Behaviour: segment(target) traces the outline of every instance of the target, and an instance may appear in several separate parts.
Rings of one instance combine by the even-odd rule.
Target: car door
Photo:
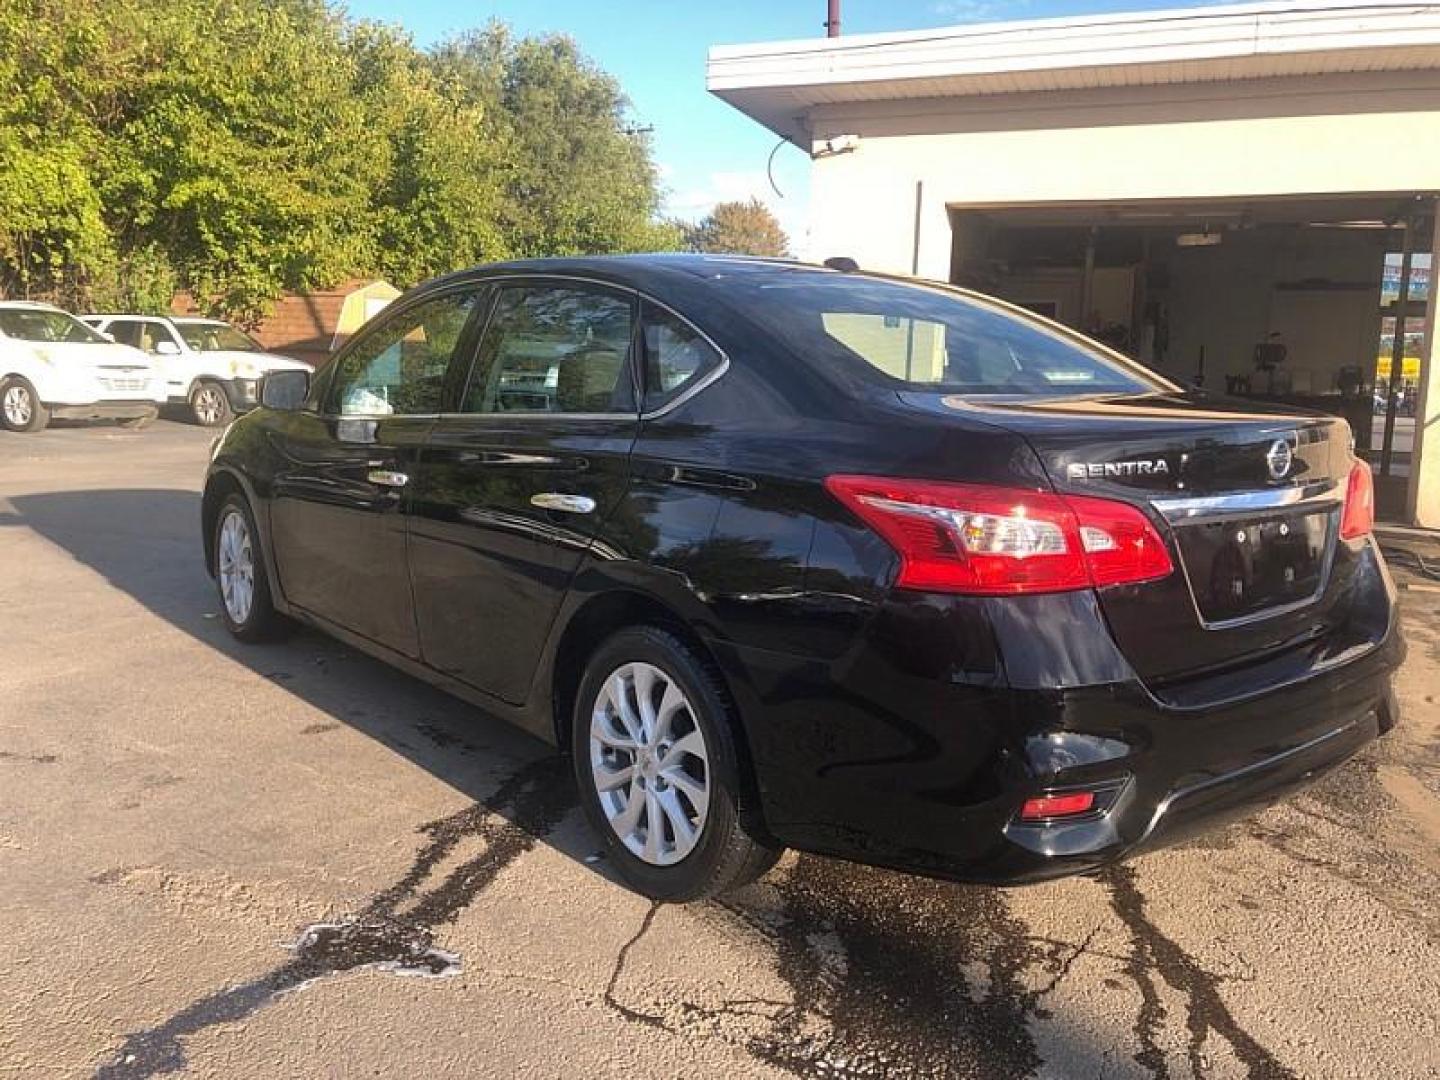
[[[414,299],[361,333],[334,361],[326,382],[318,390],[318,409],[278,415],[272,437],[283,461],[272,481],[271,518],[274,552],[283,593],[289,602],[354,633],[412,657],[420,655],[407,568],[406,513],[409,481],[442,404],[450,363],[459,356],[467,368],[474,337],[473,320],[483,288],[473,284]]]
[[[498,285],[487,327],[456,413],[440,418],[431,434],[412,494],[411,571],[423,659],[439,671],[514,703],[524,699],[557,608],[598,527],[625,493],[639,416],[631,361],[637,300],[630,292],[572,279],[511,279]]]
[[[192,377],[196,374],[193,355],[187,351],[169,324],[157,319],[138,320],[138,346],[149,355],[166,383],[168,396],[175,398],[184,398],[188,396]]]

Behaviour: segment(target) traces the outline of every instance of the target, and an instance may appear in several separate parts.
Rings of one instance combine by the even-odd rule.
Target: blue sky
[[[704,90],[706,50],[712,45],[823,36],[826,0],[480,0],[458,4],[451,0],[350,0],[346,6],[353,16],[402,25],[422,47],[496,17],[523,33],[563,32],[573,36],[586,54],[617,77],[631,99],[636,122],[653,126],[655,155],[667,193],[667,211],[690,220],[703,216],[717,200],[758,196],[775,211],[792,236],[792,246],[802,251],[807,200],[808,158],[789,145],[776,154],[774,176],[783,197],[776,195],[766,178],[765,164],[776,137]],[[845,33],[916,29],[971,22],[1188,6],[1195,0],[842,0],[842,25]]]

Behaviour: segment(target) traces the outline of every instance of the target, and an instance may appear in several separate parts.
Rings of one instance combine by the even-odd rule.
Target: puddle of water
[[[298,964],[314,968],[317,976],[362,968],[373,968],[398,974],[431,977],[445,977],[458,974],[462,971],[460,956],[434,946],[432,932],[427,928],[395,919],[370,919],[311,924],[290,948]]]

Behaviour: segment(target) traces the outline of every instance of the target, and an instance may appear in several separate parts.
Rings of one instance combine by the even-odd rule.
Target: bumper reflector
[[[1043,796],[1029,799],[1023,805],[1020,815],[1021,819],[1027,821],[1040,821],[1082,814],[1091,811],[1095,804],[1095,792],[1083,791]]]

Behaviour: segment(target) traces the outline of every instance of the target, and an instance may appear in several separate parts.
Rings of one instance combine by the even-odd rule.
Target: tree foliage
[[[677,231],[657,223],[658,187],[647,141],[626,131],[626,99],[614,79],[593,66],[568,38],[517,38],[497,23],[424,52],[396,29],[352,20],[324,0],[111,0],[94,5],[64,0],[0,0],[0,294],[48,296],[77,307],[160,308],[176,288],[186,288],[228,316],[255,317],[280,293],[375,273],[403,286],[454,268],[501,257],[634,250],[678,245]]]
[[[685,244],[691,250],[714,254],[741,254],[771,257],[788,256],[788,239],[774,214],[755,197],[747,201],[719,202],[706,217],[686,231]]]

